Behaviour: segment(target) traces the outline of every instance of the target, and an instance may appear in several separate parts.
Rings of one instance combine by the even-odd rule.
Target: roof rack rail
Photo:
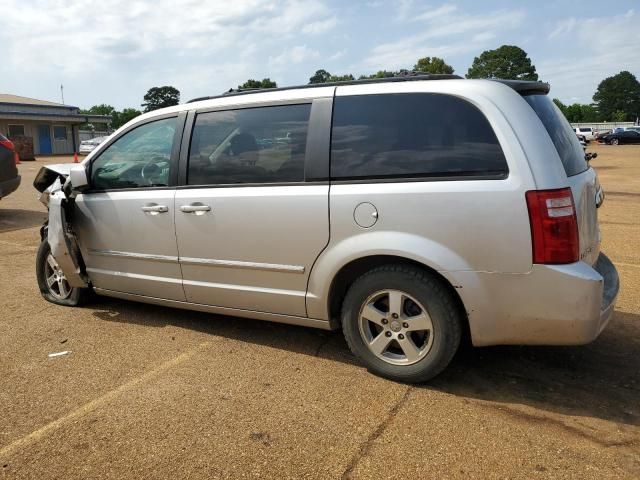
[[[190,100],[186,103],[191,103],[199,101],[221,98],[229,96],[243,95],[257,92],[278,91],[297,89],[317,88],[331,86],[359,85],[364,84],[411,81],[434,80],[461,79],[463,78],[454,74],[428,74],[417,72],[408,71],[398,76],[378,78],[353,80],[310,84],[284,87],[266,88],[245,88],[231,89],[219,95],[199,97]]]

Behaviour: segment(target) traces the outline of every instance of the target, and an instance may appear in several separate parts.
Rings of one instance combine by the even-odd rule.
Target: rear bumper
[[[532,271],[526,274],[509,274],[464,272],[451,279],[463,288],[457,289],[467,310],[473,343],[478,346],[506,344],[535,345],[579,345],[591,342],[602,332],[612,317],[619,288],[619,278],[615,265],[602,252],[593,266],[583,262],[566,265],[534,265]]]
[[[0,198],[4,197],[15,191],[19,186],[21,181],[21,177],[19,175],[14,178],[4,181],[0,181]]]

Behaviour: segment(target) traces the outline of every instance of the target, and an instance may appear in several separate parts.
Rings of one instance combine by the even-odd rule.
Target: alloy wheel
[[[433,343],[433,325],[429,314],[424,306],[414,298],[405,292],[397,290],[384,290],[375,293],[366,299],[359,313],[359,329],[361,337],[369,349],[377,358],[394,365],[410,365],[416,363],[425,357],[430,350]]]
[[[64,274],[53,256],[49,252],[45,265],[45,277],[48,290],[51,295],[58,299],[63,300],[67,299],[71,294],[72,290]]]

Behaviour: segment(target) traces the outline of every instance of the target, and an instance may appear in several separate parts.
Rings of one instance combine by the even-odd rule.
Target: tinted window
[[[391,95],[369,95],[336,97],[334,107],[331,153],[331,177],[338,179],[401,177],[483,176],[504,175],[507,171],[506,160],[493,130],[481,112],[468,102],[451,96],[435,94],[395,94]]]
[[[190,150],[187,182],[191,185],[254,183],[297,182],[304,180],[304,164],[310,104],[254,108],[198,114],[193,131]]]
[[[105,150],[92,162],[91,173],[93,188],[102,189],[130,188],[160,186],[167,186],[169,181],[170,159],[177,119],[175,117],[147,123],[130,131],[119,138]]]
[[[539,95],[532,94],[523,97],[533,109],[542,122],[554,145],[559,155],[564,167],[567,176],[572,176],[587,170],[588,166],[585,157],[584,152],[574,132],[565,117],[553,102],[545,95]]]

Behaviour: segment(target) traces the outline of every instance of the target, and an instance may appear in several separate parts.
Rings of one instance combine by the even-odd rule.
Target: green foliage
[[[81,110],[81,113],[95,115],[108,115],[112,116],[116,111],[114,107],[110,105],[104,104],[96,105],[91,107],[87,110]]]
[[[396,76],[400,73],[398,72],[382,70],[370,75],[362,75],[357,79],[370,79],[383,78],[387,78]]]
[[[323,69],[318,69],[315,73],[309,80],[309,84],[311,84],[326,83],[330,81],[331,75],[330,73]]]
[[[354,80],[354,76],[352,74],[338,75],[333,75],[323,69],[321,69],[316,71],[314,75],[309,79],[309,84],[316,84],[334,82],[345,81],[349,81]]]
[[[613,112],[611,119],[614,122],[622,122],[627,121],[628,117],[627,113],[621,110],[616,110],[618,111]]]
[[[276,88],[277,86],[276,82],[273,81],[268,78],[264,78],[263,80],[257,80],[251,79],[247,80],[244,84],[238,86],[238,89],[255,89],[272,88]]]
[[[472,65],[469,69],[466,75],[467,78],[496,78],[520,80],[532,80],[537,81],[538,77],[535,67],[532,63],[526,52],[517,46],[509,45],[503,45],[497,49],[484,51],[479,57],[475,57]]]
[[[117,129],[123,125],[127,123],[134,118],[142,114],[142,112],[134,108],[126,108],[121,112],[114,112],[114,116],[111,125],[113,129]]]
[[[180,100],[180,91],[171,86],[163,86],[161,87],[154,87],[148,90],[148,91],[144,96],[144,103],[140,105],[144,107],[144,113],[149,112],[154,110],[171,106],[178,105]]]
[[[114,130],[118,128],[142,113],[141,111],[133,108],[126,108],[121,112],[118,111],[110,105],[104,104],[95,105],[87,109],[80,110],[81,113],[91,115],[107,115],[112,117],[110,124],[109,122],[109,127]],[[81,125],[81,129],[95,129],[94,125],[91,124]]]
[[[575,104],[567,105],[563,104],[558,98],[553,98],[554,102],[565,116],[569,122],[598,122],[602,121],[601,117],[595,105],[583,104],[573,103]]]
[[[623,71],[615,75],[604,79],[598,86],[593,98],[597,105],[597,107],[603,118],[608,121],[634,121],[640,114],[640,84],[634,75],[627,71]]]
[[[413,71],[434,74],[453,74],[454,70],[451,66],[446,63],[442,58],[436,57],[423,57],[425,58],[420,58],[414,66]]]

